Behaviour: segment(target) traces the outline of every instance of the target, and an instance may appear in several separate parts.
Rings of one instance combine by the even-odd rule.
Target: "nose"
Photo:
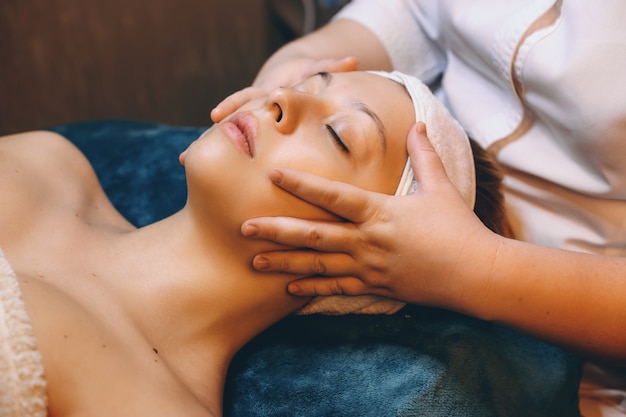
[[[272,114],[277,129],[282,133],[287,134],[293,132],[298,125],[302,120],[303,115],[308,113],[320,115],[323,110],[320,105],[323,100],[315,95],[287,88],[278,88],[270,93],[267,100],[266,105],[267,110]]]

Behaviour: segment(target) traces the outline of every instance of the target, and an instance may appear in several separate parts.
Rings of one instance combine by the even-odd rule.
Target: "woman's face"
[[[376,75],[359,72],[346,73],[319,74],[292,88],[279,88],[270,93],[266,98],[253,100],[241,107],[234,115],[210,128],[181,155],[180,161],[186,167],[189,191],[189,203],[199,205],[219,216],[233,216],[239,222],[252,217],[281,215],[320,219],[333,219],[330,215],[318,208],[299,200],[271,184],[266,174],[275,167],[287,167],[309,172],[331,179],[352,184],[365,189],[390,194],[394,194],[407,158],[406,137],[414,119],[413,107],[407,92],[397,83]]]

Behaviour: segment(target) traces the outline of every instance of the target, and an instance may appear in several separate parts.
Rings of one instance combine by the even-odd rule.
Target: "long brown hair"
[[[470,142],[473,154],[476,174],[476,200],[474,211],[481,221],[491,230],[496,233],[506,237],[514,237],[514,233],[506,212],[504,199],[504,195],[502,191],[502,182],[503,176],[498,164],[494,157],[474,140],[470,138]]]

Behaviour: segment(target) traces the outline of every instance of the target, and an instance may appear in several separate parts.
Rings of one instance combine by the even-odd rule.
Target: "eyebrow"
[[[385,133],[385,129],[381,119],[368,105],[360,101],[356,101],[352,103],[352,107],[356,110],[362,112],[372,119],[377,128],[380,137],[382,142],[383,152],[387,151],[386,150],[387,144]],[[331,83],[332,79],[332,74],[328,72],[320,72],[315,75],[319,75],[327,86]]]

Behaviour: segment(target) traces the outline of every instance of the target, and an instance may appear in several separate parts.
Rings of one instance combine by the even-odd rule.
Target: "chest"
[[[80,297],[64,290],[63,286],[56,285],[54,277],[36,277],[16,271],[24,299],[37,342],[37,349],[41,353],[46,381],[50,416],[99,415],[135,416],[150,415],[161,415],[166,410],[172,415],[210,416],[209,412],[176,376],[161,353],[151,345],[128,317],[115,298],[108,295],[106,288],[95,285],[79,285]]]

